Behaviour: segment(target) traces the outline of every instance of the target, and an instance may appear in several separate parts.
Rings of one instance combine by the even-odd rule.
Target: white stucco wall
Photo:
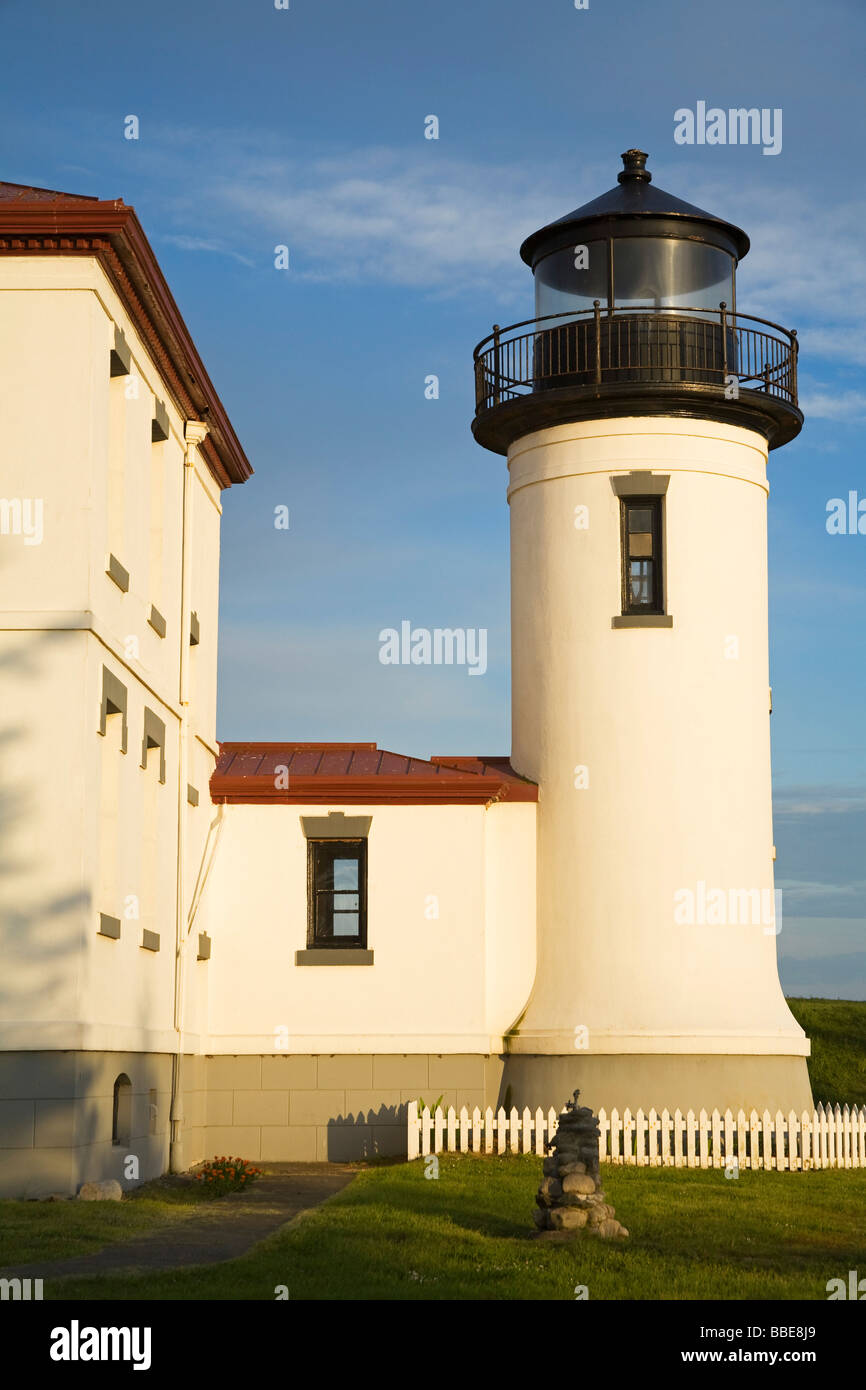
[[[179,800],[180,655],[189,634],[181,629],[182,502],[185,446],[184,422],[157,367],[96,259],[83,256],[0,257],[0,410],[4,423],[3,498],[42,506],[42,542],[28,545],[23,535],[0,535],[0,733],[4,739],[1,796],[5,862],[0,881],[0,952],[4,959],[0,1046],[164,1050],[174,1047],[173,1000]],[[187,545],[191,561],[190,605],[201,619],[202,641],[190,654],[188,779],[199,790],[199,808],[186,807],[185,784],[180,793],[189,833],[183,874],[190,895],[213,813],[207,783],[214,764],[220,490],[195,451]],[[128,750],[120,753],[119,718],[111,719],[105,739],[98,734],[103,665],[124,684],[128,699]],[[152,751],[146,771],[140,765],[145,705],[166,724],[166,782],[159,785]],[[207,985],[195,963],[196,932],[188,939],[191,1028],[200,1016]],[[115,325],[123,330],[132,358],[130,375],[112,378],[108,370]],[[168,408],[170,439],[153,444],[150,425],[157,398]],[[97,935],[100,911],[123,919],[119,942]],[[130,574],[125,593],[104,573],[111,552]],[[142,929],[160,933],[159,952],[141,950]],[[167,622],[161,639],[147,621],[154,604]]]
[[[213,956],[209,969],[209,1052],[273,1052],[277,1030],[283,1027],[289,1052],[489,1052],[501,1049],[502,1036],[527,998],[533,974],[535,805],[493,806],[332,806],[230,805],[206,895],[214,928]],[[307,843],[299,823],[302,815],[323,816],[331,810],[372,817],[368,846],[368,948],[374,952],[373,966],[296,966],[294,953],[307,947]]]
[[[585,1028],[593,1052],[729,1052],[806,1054],[809,1046],[786,1005],[778,980],[775,937],[758,925],[680,925],[675,920],[675,893],[682,889],[773,890],[767,606],[766,443],[752,431],[697,421],[643,418],[587,422],[540,431],[517,442],[509,453],[512,556],[513,763],[517,771],[539,782],[539,967],[533,996],[514,1045],[516,1051],[567,1052],[575,1047],[575,1028]],[[613,630],[610,618],[621,613],[620,519],[610,476],[641,469],[671,476],[665,500],[666,596],[673,627]],[[575,507],[588,507],[588,529],[575,528]],[[575,788],[576,767],[587,768],[589,786]]]

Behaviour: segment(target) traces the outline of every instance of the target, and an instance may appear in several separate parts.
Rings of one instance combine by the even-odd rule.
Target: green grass
[[[46,1282],[45,1298],[219,1300],[272,1300],[277,1286],[286,1284],[291,1299],[492,1300],[574,1299],[576,1285],[586,1285],[591,1299],[825,1299],[827,1281],[861,1265],[866,1241],[866,1172],[747,1173],[728,1181],[722,1171],[603,1168],[605,1190],[631,1234],[629,1241],[612,1243],[581,1235],[568,1245],[552,1245],[532,1238],[531,1212],[542,1161],[534,1156],[441,1157],[439,1179],[425,1179],[424,1161],[365,1169],[344,1191],[291,1228],[269,1238],[247,1256],[220,1266],[124,1279],[116,1276]]]
[[[41,1260],[50,1261],[90,1254],[110,1244],[131,1238],[161,1225],[167,1226],[186,1219],[204,1197],[198,1185],[161,1180],[143,1185],[120,1202],[51,1202],[0,1200],[0,1267],[20,1265]]]
[[[809,1067],[813,1096],[816,1103],[820,1101],[861,1106],[866,1105],[866,1002],[836,1000],[791,998],[787,1001],[792,1012],[811,1040],[812,1050]]]

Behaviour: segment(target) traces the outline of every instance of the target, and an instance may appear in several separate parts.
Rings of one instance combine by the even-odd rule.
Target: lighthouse
[[[506,1039],[505,1081],[517,1106],[559,1104],[578,1086],[590,1106],[783,1110],[811,1108],[807,1039],[786,1005],[777,973],[777,938],[782,922],[775,890],[771,791],[767,541],[768,453],[796,437],[804,421],[797,404],[797,339],[793,332],[739,310],[735,272],[750,243],[743,230],[654,186],[644,151],[627,150],[615,188],[528,237],[520,251],[535,280],[535,317],[492,334],[475,348],[476,441],[507,459],[511,546],[512,767],[537,785],[537,967],[530,994]]]

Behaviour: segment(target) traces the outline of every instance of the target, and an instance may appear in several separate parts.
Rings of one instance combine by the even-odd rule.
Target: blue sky
[[[473,444],[471,349],[491,328],[532,314],[531,276],[516,251],[526,233],[613,185],[622,149],[642,146],[657,184],[747,228],[753,245],[737,276],[739,308],[800,330],[804,433],[770,460],[771,655],[778,884],[784,889],[783,980],[791,991],[866,998],[866,725],[863,694],[866,535],[827,535],[827,500],[866,492],[863,457],[866,272],[863,261],[863,61],[866,13],[859,2],[796,6],[776,0],[732,0],[722,8],[681,0],[594,0],[581,12],[568,0],[446,0],[424,6],[401,0],[295,0],[282,12],[270,0],[60,4],[0,0],[2,179],[116,197],[134,204],[256,472],[224,498],[219,737],[369,740],[406,753],[508,750],[508,559],[504,461]],[[485,627],[489,633],[488,674],[471,680],[463,668],[382,667],[377,633],[408,618],[417,626]],[[697,104],[783,109],[783,144],[777,157],[750,146],[678,146],[673,139],[675,109]],[[273,529],[273,508],[290,507],[290,530]],[[289,246],[290,270],[274,270],[274,246]],[[439,116],[440,140],[423,139],[426,115]],[[424,399],[424,378],[440,376],[440,399]],[[124,140],[124,117],[139,117],[140,139]]]

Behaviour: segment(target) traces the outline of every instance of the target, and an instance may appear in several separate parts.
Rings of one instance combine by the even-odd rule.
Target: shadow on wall
[[[67,1026],[80,1022],[79,982],[87,931],[96,931],[95,906],[82,882],[71,882],[67,891],[39,894],[53,850],[40,825],[40,802],[45,788],[68,776],[69,763],[81,750],[64,746],[59,734],[53,747],[51,729],[39,734],[39,765],[19,759],[30,738],[20,694],[31,682],[34,692],[46,689],[51,677],[48,649],[79,636],[62,631],[7,633],[7,644],[0,654],[0,710],[13,721],[0,728],[0,1023],[5,1035],[0,1051],[0,1196],[43,1196],[51,1192],[75,1193],[82,1181],[114,1177],[126,1188],[135,1184],[124,1179],[124,1160],[141,1136],[149,1136],[153,1079],[133,1075],[131,1137],[128,1146],[112,1142],[115,1076],[135,1068],[136,1057],[51,1049],[52,1024]],[[80,837],[88,808],[69,828],[70,837]]]
[[[407,1128],[408,1104],[382,1105],[377,1110],[371,1109],[330,1119],[327,1125],[327,1161],[341,1162],[378,1157],[407,1157]]]

